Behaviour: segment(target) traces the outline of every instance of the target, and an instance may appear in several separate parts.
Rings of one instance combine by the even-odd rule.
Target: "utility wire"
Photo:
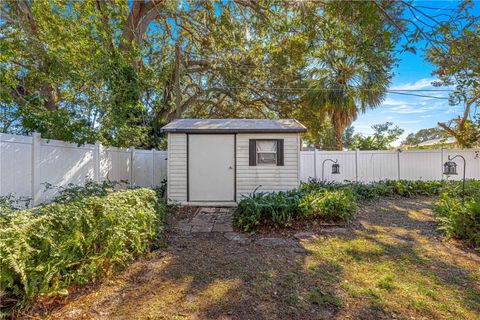
[[[257,90],[262,90],[269,91],[267,90],[284,91],[294,92],[296,91],[309,92],[313,92],[326,91],[324,92],[333,91],[339,91],[344,89],[326,88],[306,88],[298,87],[300,88],[286,87],[278,87],[260,88],[256,88],[241,86],[223,86],[222,89],[238,89]],[[424,89],[426,90],[418,89],[409,89],[401,90],[397,89],[391,90],[386,89],[385,92],[393,94],[421,97],[435,99],[445,100],[449,100],[449,97],[443,97],[427,95],[420,94],[414,93],[410,93],[408,92],[437,91],[444,91],[448,92],[454,90],[434,90]],[[374,89],[364,89],[356,88],[357,90],[370,91],[379,91]]]

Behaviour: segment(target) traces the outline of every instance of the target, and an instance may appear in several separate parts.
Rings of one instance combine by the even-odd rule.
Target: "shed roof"
[[[295,119],[280,119],[276,120],[268,119],[178,119],[173,121],[161,128],[162,132],[193,133],[269,133],[281,133],[304,132],[308,129]]]

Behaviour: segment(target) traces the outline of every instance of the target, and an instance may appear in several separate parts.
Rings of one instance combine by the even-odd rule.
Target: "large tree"
[[[480,104],[480,17],[470,15],[467,8],[470,4],[466,3],[458,9],[463,19],[449,20],[439,23],[432,33],[432,37],[435,37],[435,42],[428,52],[427,59],[437,67],[433,73],[438,76],[439,81],[434,84],[441,86],[451,86],[455,89],[450,95],[450,103],[463,105],[463,113],[448,123],[439,123],[440,127],[447,133],[455,137],[459,144],[463,147],[472,147],[480,142],[480,131],[475,120]]]
[[[117,145],[155,145],[159,137],[159,129],[162,124],[182,115],[226,117],[230,116],[253,117],[275,117],[281,113],[280,106],[284,107],[293,99],[290,94],[274,91],[268,88],[296,83],[306,62],[309,35],[296,15],[292,15],[297,9],[295,4],[278,5],[274,2],[235,1],[231,2],[150,0],[129,2],[97,1],[80,2],[72,1],[6,1],[1,3],[0,42],[3,53],[0,62],[2,121],[3,131],[40,131],[46,137],[82,142],[100,139],[107,143]]]
[[[121,146],[133,145],[147,147],[156,146],[162,141],[159,127],[174,118],[184,116],[209,117],[297,117],[318,133],[314,128],[334,128],[337,140],[344,127],[353,120],[358,112],[377,105],[383,97],[393,61],[393,49],[403,24],[399,18],[405,3],[385,1],[354,2],[278,1],[168,1],[164,0],[120,1],[106,1],[22,0],[1,2],[0,39],[0,102],[3,131],[24,133],[39,131],[43,136],[82,143],[99,139],[107,144]],[[314,88],[317,104],[306,96]],[[338,111],[331,106],[341,100]],[[309,133],[314,141],[319,135]]]
[[[480,99],[480,40],[480,15],[473,14],[474,1],[467,0],[460,2],[456,8],[425,11],[410,4],[406,6],[412,15],[412,22],[415,27],[415,31],[409,39],[411,43],[420,41],[426,44],[426,59],[436,67],[433,73],[439,79],[432,84],[436,86],[454,87],[450,95],[450,104],[463,106],[463,113],[447,123],[438,123],[445,133],[455,137],[459,144],[463,147],[471,147],[480,141],[480,133],[477,115]]]
[[[347,3],[341,15],[326,15],[329,19],[320,40],[323,45],[318,46],[313,56],[310,81],[308,81],[310,90],[304,99],[309,112],[305,113],[304,121],[309,124],[315,121],[322,123],[326,120],[331,121],[336,150],[342,150],[342,138],[344,129],[349,126],[359,113],[364,112],[368,109],[378,107],[383,100],[392,76],[391,69],[396,59],[394,55],[396,45],[400,31],[392,25],[392,20],[397,26],[403,23],[394,17],[401,11],[402,4],[388,1],[381,6],[375,2],[359,2]]]

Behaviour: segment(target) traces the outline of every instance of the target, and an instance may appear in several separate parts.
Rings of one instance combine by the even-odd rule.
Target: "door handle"
[[[229,166],[228,169],[233,169],[233,167],[231,166]]]

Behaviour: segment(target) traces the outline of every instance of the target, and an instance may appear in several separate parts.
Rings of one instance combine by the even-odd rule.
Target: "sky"
[[[435,127],[437,123],[447,121],[457,116],[462,112],[462,105],[450,106],[447,100],[417,97],[388,93],[386,98],[381,106],[358,116],[357,120],[352,123],[356,133],[360,133],[365,135],[369,135],[373,133],[371,126],[375,124],[383,123],[389,121],[405,130],[400,139],[396,141],[395,145],[399,145],[402,140],[410,133],[415,132],[421,129]],[[449,89],[447,88],[434,88],[430,83],[436,79],[431,75],[435,67],[423,59],[423,51],[418,51],[417,54],[406,52],[400,54],[400,61],[398,65],[393,71],[394,75],[390,89],[395,89],[399,90],[408,89]],[[454,1],[414,1],[420,5],[425,5],[435,7],[453,7],[458,3]],[[448,92],[418,92],[418,93],[432,96],[443,97],[448,97]],[[476,1],[474,8],[475,12],[480,11],[480,1]]]

